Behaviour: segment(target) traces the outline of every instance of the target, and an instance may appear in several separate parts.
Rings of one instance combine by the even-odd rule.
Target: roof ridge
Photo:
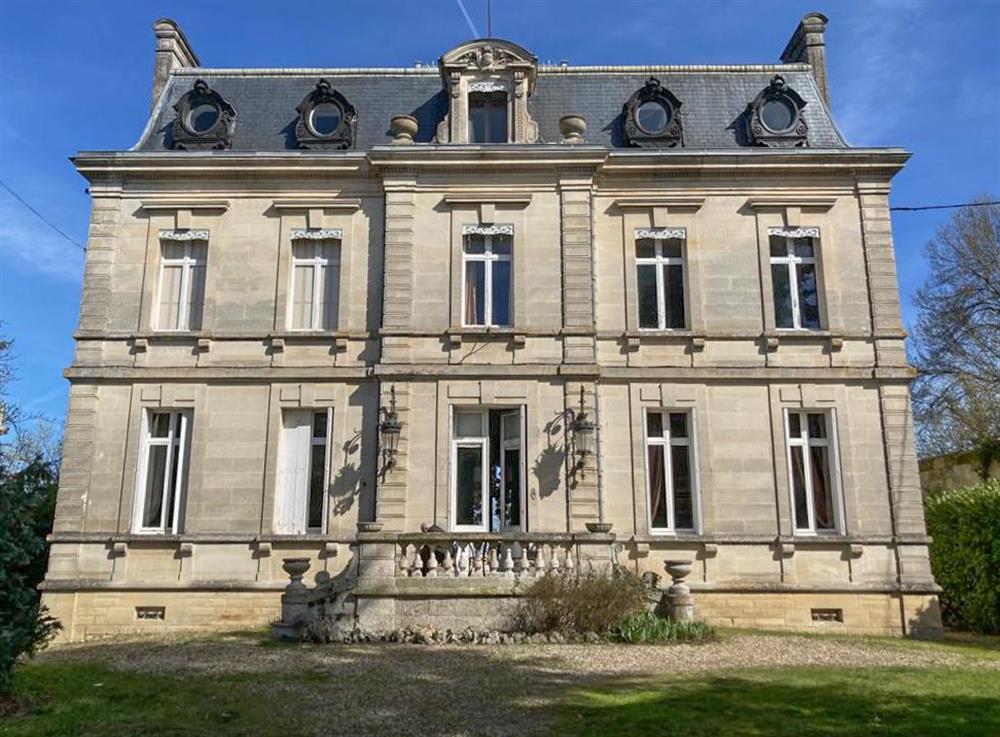
[[[304,76],[327,75],[438,76],[436,64],[417,67],[393,67],[265,68],[233,68],[187,67],[171,69],[170,75],[188,77],[205,75],[220,76]],[[809,64],[796,63],[792,64],[695,65],[607,65],[583,66],[540,65],[537,70],[542,74],[646,73],[750,73],[773,72],[810,72]]]

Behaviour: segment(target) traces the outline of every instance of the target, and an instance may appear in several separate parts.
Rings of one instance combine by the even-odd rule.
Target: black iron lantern
[[[382,418],[379,428],[380,432],[381,447],[385,466],[390,468],[395,465],[395,457],[398,451],[398,446],[403,424],[399,418],[396,409],[395,389],[393,385],[390,389],[390,405],[388,409],[382,407],[380,411]]]
[[[580,410],[576,413],[572,425],[574,450],[578,458],[577,467],[583,469],[588,455],[593,452],[593,445],[596,427],[595,423],[589,417],[585,410],[584,399],[584,390],[581,386],[580,395]]]

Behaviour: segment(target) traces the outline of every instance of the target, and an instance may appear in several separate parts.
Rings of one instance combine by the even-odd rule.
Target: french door
[[[522,531],[525,525],[523,418],[523,409],[455,409],[452,417],[450,522],[452,530],[486,532]]]

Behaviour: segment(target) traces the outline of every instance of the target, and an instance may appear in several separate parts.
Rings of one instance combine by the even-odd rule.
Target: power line
[[[937,205],[926,206],[906,207],[901,206],[895,207],[889,207],[890,211],[920,211],[974,207],[979,207],[995,205],[1000,205],[1000,201],[989,201],[985,202],[981,202],[961,204]]]
[[[0,185],[21,204],[39,219],[70,243],[85,253],[87,248],[79,243],[51,222],[23,198],[0,178]]]

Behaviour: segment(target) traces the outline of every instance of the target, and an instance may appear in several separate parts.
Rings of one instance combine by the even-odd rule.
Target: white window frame
[[[200,263],[207,270],[207,239],[191,239],[183,241],[184,255],[179,258],[167,258],[164,254],[164,244],[180,245],[176,239],[162,238],[160,242],[160,264],[158,284],[158,297],[155,307],[156,313],[155,322],[157,331],[168,332],[191,332],[191,316],[190,312],[193,269]],[[159,324],[161,317],[164,296],[163,283],[166,267],[181,266],[180,299],[176,325],[167,327]],[[201,260],[193,255],[195,247],[202,256]],[[204,295],[200,308],[204,311]]]
[[[777,314],[774,315],[775,329],[782,330],[814,331],[823,329],[822,304],[822,297],[820,293],[819,272],[816,256],[819,240],[818,235],[787,235],[780,233],[770,233],[768,239],[768,251],[770,265],[784,265],[788,270],[793,322],[792,327],[777,327]],[[802,326],[801,311],[799,299],[799,265],[813,265],[816,276],[817,306],[819,313],[819,326],[815,328]],[[813,250],[813,257],[808,257],[797,256],[794,251],[794,240],[809,240]],[[785,256],[770,256],[770,240],[771,236],[779,236],[785,243]],[[771,277],[772,295],[772,305],[774,300],[774,291],[776,287],[772,273]]]
[[[191,418],[191,411],[162,408],[144,409],[141,427],[141,445],[136,483],[132,530],[138,534],[178,534],[182,528],[181,519],[187,488]],[[174,454],[178,454],[177,474],[174,480],[172,522],[169,529],[164,525],[157,527],[143,527],[146,501],[146,485],[150,448],[155,446],[166,446],[168,450],[165,462],[164,486],[161,501],[161,521],[167,519],[168,483]],[[154,414],[170,414],[168,436],[161,438],[151,437],[152,418]]]
[[[279,450],[279,467],[277,477],[277,488],[274,526],[276,534],[326,534],[328,529],[331,441],[333,431],[334,411],[331,407],[326,409],[320,408],[295,408],[282,411],[281,419],[282,440]],[[311,470],[314,456],[318,448],[322,448],[323,458],[323,493],[321,511],[321,525],[317,527],[309,527],[309,500],[311,476],[307,475],[304,487],[293,491],[297,494],[304,494],[305,498],[302,507],[302,519],[294,521],[296,529],[290,532],[284,530],[282,525],[288,522],[285,518],[284,507],[294,502],[286,496],[289,492],[283,464],[287,461],[286,453],[287,433],[286,419],[287,413],[301,413],[309,417],[309,457],[306,463],[307,471]],[[315,437],[315,416],[326,412],[326,438]]]
[[[514,238],[513,233],[497,233],[501,235],[509,235],[511,244],[511,254],[497,254],[492,252],[493,234],[468,232],[462,234],[462,256],[461,311],[463,327],[511,327],[514,323],[514,280],[513,265],[511,266],[508,293],[508,306],[509,322],[501,325],[493,322],[492,315],[492,288],[493,264],[499,262],[513,263]],[[466,322],[467,288],[467,263],[472,262],[484,262],[484,323],[470,323]],[[484,252],[480,254],[471,254],[466,251],[467,238],[473,235],[482,235],[484,242]]]
[[[697,434],[696,414],[694,408],[652,408],[648,407],[643,410],[642,416],[644,444],[643,448],[645,476],[647,529],[654,535],[698,534],[701,527],[700,520],[700,471],[698,463],[696,434]],[[692,528],[676,529],[674,509],[675,505],[672,472],[672,454],[668,451],[672,446],[688,447],[688,459],[691,476],[692,514]],[[650,446],[664,446],[664,469],[668,527],[654,527],[652,519],[651,491],[652,481],[648,450]],[[688,416],[688,438],[675,438],[670,434],[669,415],[675,413],[682,413]],[[649,437],[648,415],[654,413],[660,414],[664,433],[663,437]]]
[[[512,407],[498,406],[483,406],[451,405],[449,416],[449,434],[450,442],[449,465],[449,530],[455,532],[488,532],[490,523],[489,460],[490,462],[488,414],[491,410],[512,412],[517,411],[519,415],[520,438],[516,442],[512,441],[504,442],[501,417],[500,459],[502,468],[504,450],[516,446],[520,451],[519,456],[520,532],[526,532],[527,516],[526,468],[527,445],[525,436],[526,424],[526,417],[524,404]],[[457,520],[457,457],[459,447],[476,447],[480,448],[482,473],[481,486],[483,517],[480,525],[458,525]],[[476,436],[456,436],[457,424],[455,414],[459,412],[477,412],[480,416],[480,434]]]
[[[639,257],[637,250],[639,240],[650,240],[650,235],[641,235],[637,233],[635,239],[636,291],[637,321],[640,330],[650,331],[687,330],[689,321],[686,284],[687,274],[687,268],[685,263],[687,250],[685,233],[673,234],[668,237],[654,237],[655,253],[654,257]],[[666,327],[666,291],[663,266],[676,265],[681,265],[684,309],[684,324],[681,328]],[[641,307],[639,303],[638,282],[638,272],[639,266],[655,265],[656,283],[657,313],[657,327],[641,327]],[[681,243],[681,254],[680,258],[664,256],[663,251],[664,240],[679,239]]]
[[[488,437],[485,418],[486,414],[479,407],[452,406],[449,431],[450,441],[450,491],[449,518],[450,530],[457,532],[486,532],[489,528],[489,470]],[[458,525],[457,520],[457,493],[458,449],[463,448],[479,448],[480,453],[481,473],[480,489],[481,497],[482,519],[480,525]],[[457,427],[456,412],[468,412],[477,411],[480,415],[480,434],[476,436],[456,436]]]
[[[843,494],[841,482],[840,461],[836,415],[835,409],[794,409],[786,408],[784,414],[784,431],[792,529],[795,535],[842,535],[844,528]],[[810,447],[828,447],[829,483],[831,492],[834,521],[834,529],[816,529],[812,482],[812,460],[808,451]],[[806,529],[798,527],[796,516],[795,484],[792,457],[792,447],[802,447],[807,513],[809,525]],[[808,414],[820,414],[824,416],[827,426],[827,438],[809,437]],[[791,435],[790,418],[792,414],[799,415],[800,433],[797,437]]]
[[[337,236],[322,239],[304,238],[293,238],[291,252],[291,267],[289,271],[289,297],[287,301],[286,324],[290,332],[337,331],[340,317],[340,295],[341,289],[342,239]],[[296,294],[295,289],[296,266],[313,266],[313,299],[310,305],[310,318],[308,327],[294,327],[293,314]],[[326,280],[330,278],[330,266],[337,266],[337,285],[336,296],[338,304],[334,306],[328,303],[327,310],[336,309],[336,318],[329,327],[323,326],[324,314],[319,308],[321,290]],[[295,246],[309,245],[313,246],[313,256],[306,258],[295,257]],[[322,244],[332,244],[336,255],[333,260],[322,256]]]

